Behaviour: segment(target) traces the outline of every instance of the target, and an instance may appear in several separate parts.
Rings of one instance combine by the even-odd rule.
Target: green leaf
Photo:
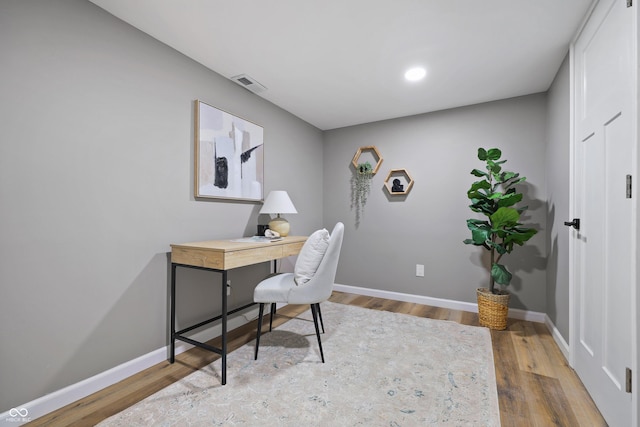
[[[498,203],[499,208],[500,207],[507,207],[512,206],[517,203],[521,201],[524,195],[520,194],[510,193],[511,194],[507,194],[503,195]]]
[[[488,221],[479,219],[468,219],[467,222],[468,227],[471,229],[472,226],[485,226],[489,227],[490,225]]]
[[[512,172],[507,171],[503,171],[503,172],[500,177],[502,182],[506,182],[511,179],[515,178],[520,175],[519,174]]]
[[[487,181],[486,180],[483,180],[479,181],[475,181],[471,186],[470,190],[486,189],[490,189],[491,188],[491,184]]]
[[[487,198],[486,195],[480,192],[476,191],[471,191],[471,189],[468,193],[468,197],[472,202],[473,205],[482,204],[484,204]]]
[[[487,197],[486,192],[479,190],[487,190],[491,188],[491,186],[488,181],[483,180],[481,181],[477,181],[473,183],[467,193],[468,199],[475,199],[473,198],[483,199]]]
[[[467,219],[467,225],[469,229],[472,233],[472,237],[471,242],[475,245],[484,245],[487,240],[490,239],[491,228],[488,222],[486,221],[475,219]]]
[[[479,160],[484,161],[487,159],[487,152],[485,149],[481,148],[478,149],[478,153],[477,155]]]
[[[471,172],[471,174],[477,177],[488,177],[488,175],[487,173],[477,169],[473,169]]]
[[[480,201],[476,203],[469,206],[473,212],[481,213],[487,216],[488,217],[492,214],[494,210],[492,206],[493,205],[488,204],[485,202],[480,202]]]
[[[506,267],[500,264],[494,263],[491,269],[491,275],[496,283],[503,285],[509,285],[512,278],[512,274],[508,271],[507,271]]]
[[[495,163],[492,161],[488,161],[487,164],[487,168],[494,176],[498,177],[498,175],[502,169],[500,165],[501,164]]]
[[[510,253],[512,249],[512,244],[511,247],[508,245],[496,245],[496,249],[499,254],[502,255],[507,254],[505,253]]]
[[[526,177],[520,177],[519,179],[515,179],[515,178],[508,182],[504,182],[503,184],[505,188],[509,188],[526,180]],[[518,174],[517,174],[518,176],[520,175]]]
[[[494,229],[500,229],[506,227],[513,227],[517,225],[520,215],[516,209],[508,207],[500,207],[497,211],[490,216],[491,223]]]
[[[485,243],[489,237],[490,233],[490,229],[477,228],[473,230],[472,231],[472,238],[473,242],[477,245],[481,245]]]
[[[537,232],[537,230],[530,228],[523,228],[516,227],[509,235],[505,237],[505,242],[513,243],[517,244],[521,246],[527,241],[534,236]]]
[[[500,159],[501,155],[502,154],[500,149],[494,148],[490,149],[489,149],[487,153],[487,159],[492,160],[496,160]]]

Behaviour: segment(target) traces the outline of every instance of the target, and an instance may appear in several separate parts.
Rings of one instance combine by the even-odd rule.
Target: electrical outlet
[[[416,264],[416,276],[419,277],[424,277],[424,265],[420,264]]]
[[[231,294],[231,280],[228,280],[227,283],[227,296],[230,296]]]

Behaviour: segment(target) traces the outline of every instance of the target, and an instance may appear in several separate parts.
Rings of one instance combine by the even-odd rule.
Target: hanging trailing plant
[[[356,168],[356,172],[352,178],[352,209],[355,208],[356,212],[356,223],[358,225],[371,188],[371,181],[374,174],[372,165],[368,162],[359,163]]]

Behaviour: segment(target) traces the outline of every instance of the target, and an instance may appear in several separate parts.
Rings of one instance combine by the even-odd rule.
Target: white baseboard
[[[334,284],[334,290],[361,295],[377,297],[394,300],[429,305],[437,307],[478,313],[478,304],[451,300],[389,291],[358,287],[348,285]],[[509,308],[509,317],[521,320],[531,321],[541,323],[545,323],[546,314],[544,313],[518,309]]]
[[[168,361],[170,350],[169,346],[165,346],[108,370],[66,387],[9,410],[0,414],[0,425],[18,426],[34,420],[103,389],[162,362]],[[228,317],[228,329],[231,330],[239,327],[258,317],[258,309],[254,307]],[[205,342],[221,335],[221,326],[218,324],[195,333],[190,337],[196,340]],[[194,347],[189,344],[177,341],[175,351],[176,356]]]
[[[570,348],[568,344],[555,325],[548,315],[545,315],[545,323],[556,343],[567,361],[569,360]]]

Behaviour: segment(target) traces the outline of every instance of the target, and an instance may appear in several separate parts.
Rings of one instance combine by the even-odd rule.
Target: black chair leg
[[[323,335],[325,333],[325,329],[324,328],[322,316],[320,307],[320,303],[317,303],[317,309]]]
[[[272,303],[271,306],[270,313],[270,317],[269,332],[273,331],[272,330],[272,326],[274,314],[276,310],[276,303]]]
[[[314,321],[315,331],[316,329],[316,334],[320,351],[322,363],[324,363],[325,362],[323,352],[318,321],[318,314],[319,304],[311,304],[311,309]]]
[[[260,303],[259,306],[259,313],[257,329],[256,340],[254,359],[255,360],[257,360],[258,354],[259,344],[261,333],[263,317],[264,307],[264,303]]]

